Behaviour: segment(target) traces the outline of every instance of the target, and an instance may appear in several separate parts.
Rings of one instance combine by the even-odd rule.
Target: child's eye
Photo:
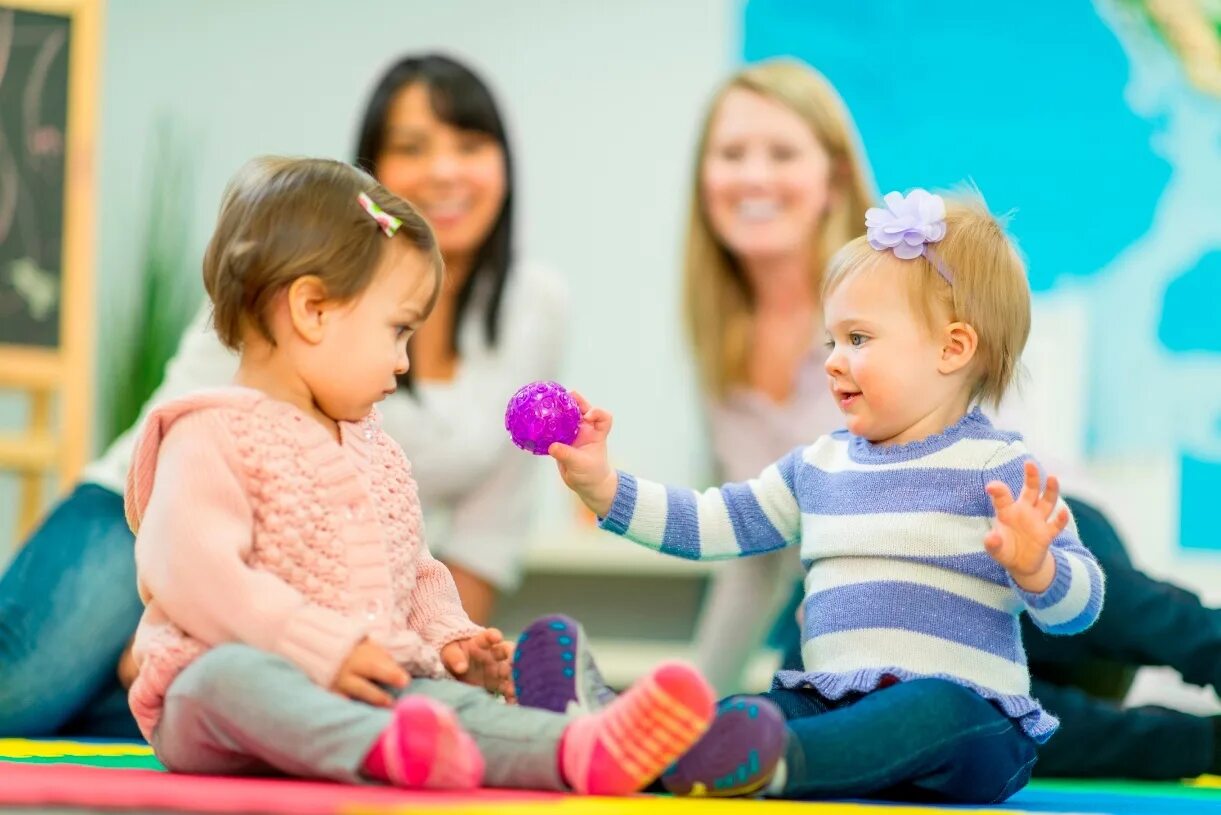
[[[397,339],[402,339],[408,335],[413,331],[412,327],[405,325],[400,325],[395,327],[395,335]]]
[[[823,340],[823,346],[828,350],[834,350],[835,342],[832,338],[828,337]]]
[[[850,343],[854,347],[859,347],[864,343],[866,339],[865,335],[854,332],[848,335]]]

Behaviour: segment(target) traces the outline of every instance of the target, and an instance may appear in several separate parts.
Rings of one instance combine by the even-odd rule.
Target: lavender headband
[[[885,208],[869,208],[866,213],[867,241],[873,249],[881,251],[891,250],[898,259],[908,260],[924,255],[948,284],[954,284],[950,271],[929,245],[943,239],[946,233],[944,199],[917,187],[905,197],[897,191],[884,195]]]

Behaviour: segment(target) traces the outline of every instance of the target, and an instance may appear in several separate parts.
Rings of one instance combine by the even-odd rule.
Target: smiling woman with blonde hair
[[[864,213],[874,200],[872,177],[859,146],[855,126],[838,94],[822,74],[795,60],[777,59],[750,66],[732,77],[714,96],[701,131],[696,154],[684,268],[684,310],[705,403],[718,479],[737,480],[751,476],[795,446],[842,426],[842,419],[824,384],[820,294],[825,264],[840,247],[863,232]],[[744,666],[800,574],[795,555],[784,552],[721,565],[706,601],[697,634],[697,662],[722,693],[738,691]]]

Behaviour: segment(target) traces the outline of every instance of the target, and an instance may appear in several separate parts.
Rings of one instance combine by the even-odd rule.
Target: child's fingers
[[[1017,500],[1020,502],[1028,502],[1032,504],[1036,502],[1039,496],[1040,490],[1040,478],[1037,465],[1033,461],[1027,460],[1024,466],[1024,480],[1021,492]]]
[[[591,406],[589,402],[579,392],[572,390],[568,392],[578,407],[583,416],[590,410]]]
[[[605,410],[598,408],[594,408],[586,415],[586,419],[592,424],[595,429],[601,433],[606,433],[610,430],[613,419],[612,414]]]
[[[985,486],[985,490],[991,499],[993,504],[994,508],[998,513],[1015,503],[1013,496],[1009,488],[1004,482],[998,481],[992,481]]]
[[[503,634],[498,628],[486,628],[482,633],[485,638],[486,643],[490,646],[503,642]]]
[[[1069,510],[1065,507],[1061,507],[1055,516],[1051,523],[1053,530],[1053,538],[1059,536],[1067,526],[1069,519]]]
[[[377,654],[379,655],[353,660],[349,667],[352,674],[378,684],[398,688],[405,687],[409,680],[409,674],[388,654]]]
[[[570,466],[573,462],[573,457],[576,452],[575,448],[561,442],[553,442],[548,449],[548,454],[560,464],[565,467]]]
[[[517,704],[515,685],[511,679],[506,679],[500,683],[498,691],[508,704]]]
[[[450,643],[443,648],[441,652],[442,659],[445,666],[450,672],[456,676],[460,676],[466,673],[469,668],[469,662],[465,650],[457,643]]]
[[[995,529],[985,535],[984,542],[985,549],[987,553],[995,558],[1000,552],[1004,545],[1004,541],[1002,537]]]
[[[1042,512],[1044,517],[1050,517],[1059,500],[1060,492],[1060,486],[1058,480],[1055,476],[1049,476],[1047,480],[1046,488],[1039,503],[1039,507]]]
[[[342,694],[356,701],[362,701],[375,707],[389,707],[393,705],[393,699],[387,692],[368,680],[353,674],[347,674],[340,677],[335,688]]]

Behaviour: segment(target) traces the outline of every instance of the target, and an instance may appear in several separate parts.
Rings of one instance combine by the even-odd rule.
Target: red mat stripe
[[[413,806],[442,807],[468,804],[554,802],[565,796],[555,793],[524,792],[507,790],[482,790],[470,793],[395,790],[391,788],[284,779],[175,775],[160,772],[64,765],[0,764],[0,805],[42,805],[83,806],[116,809],[159,809],[214,813],[263,812],[281,815],[331,815],[363,806]]]

